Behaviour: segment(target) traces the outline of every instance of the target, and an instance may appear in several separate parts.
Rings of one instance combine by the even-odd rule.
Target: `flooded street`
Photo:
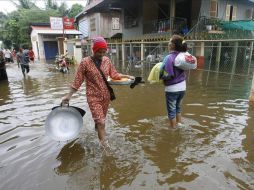
[[[187,83],[187,90],[183,104],[183,120],[184,126],[174,131],[168,127],[165,100],[164,89],[162,85],[141,84],[132,89],[127,86],[113,86],[117,99],[111,103],[106,126],[108,138],[112,148],[110,154],[101,151],[98,145],[97,135],[94,129],[94,124],[86,101],[84,85],[74,96],[70,102],[71,105],[79,107],[87,111],[84,117],[84,126],[78,138],[69,142],[55,142],[45,135],[44,122],[52,107],[60,104],[61,97],[68,92],[70,82],[73,80],[75,69],[71,68],[71,74],[64,74],[57,72],[52,64],[31,64],[31,72],[24,78],[17,65],[7,65],[7,71],[9,78],[9,82],[0,82],[0,190],[42,190],[46,189],[63,190],[115,189],[150,190],[186,189],[195,190],[215,190],[254,189],[254,108],[249,107],[248,100],[251,82],[251,77],[233,76],[197,70],[189,73]],[[138,69],[133,69],[131,74],[143,73],[146,80],[149,68],[142,72]]]

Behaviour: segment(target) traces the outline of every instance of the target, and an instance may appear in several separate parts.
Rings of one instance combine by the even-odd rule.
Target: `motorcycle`
[[[66,57],[62,55],[63,56],[56,56],[55,62],[57,66],[56,65],[56,69],[63,73],[69,73],[69,66],[68,68],[69,63],[66,61]]]

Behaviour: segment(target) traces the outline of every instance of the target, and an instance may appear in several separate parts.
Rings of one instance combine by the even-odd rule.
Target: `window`
[[[112,30],[119,30],[120,28],[120,19],[116,17],[113,17],[112,20]]]
[[[91,18],[90,21],[90,31],[96,31],[96,21],[95,23],[96,19],[95,18]]]
[[[254,14],[253,15],[254,11],[253,8],[251,9],[247,9],[246,12],[246,19],[248,20],[252,20],[254,17],[253,18]]]
[[[211,0],[210,3],[210,17],[217,17],[218,15],[218,4],[217,0]]]
[[[226,12],[225,19],[227,21],[231,21],[236,20],[237,12],[237,7],[232,5],[230,5],[228,4],[226,8]]]

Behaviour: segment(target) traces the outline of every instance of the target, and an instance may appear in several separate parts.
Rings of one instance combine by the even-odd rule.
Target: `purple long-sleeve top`
[[[184,70],[182,70],[174,66],[174,61],[179,52],[175,51],[172,51],[165,57],[163,62],[165,63],[164,70],[164,77],[161,78],[164,80],[164,85],[167,86],[168,86],[179,83],[185,80],[186,78],[186,76]],[[166,77],[165,75],[166,72]]]

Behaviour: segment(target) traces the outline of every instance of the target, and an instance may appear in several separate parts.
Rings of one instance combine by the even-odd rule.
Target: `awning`
[[[222,28],[225,29],[238,29],[245,30],[254,31],[254,21],[250,20],[251,21],[221,21],[220,23]]]

